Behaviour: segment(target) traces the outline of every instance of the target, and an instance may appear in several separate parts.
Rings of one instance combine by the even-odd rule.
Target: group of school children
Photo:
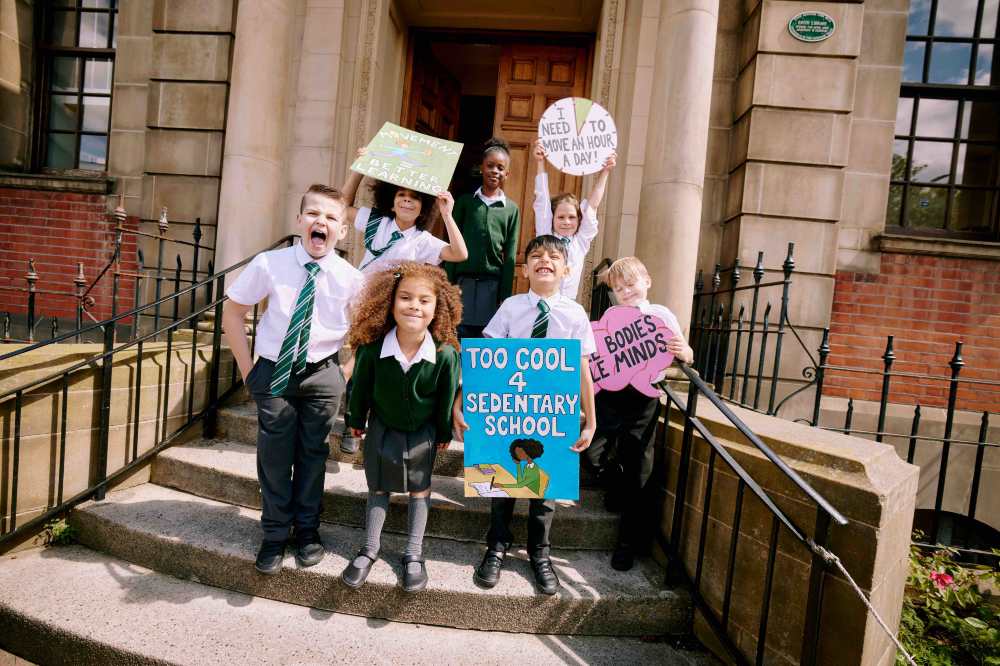
[[[435,454],[468,429],[461,410],[459,337],[574,338],[581,341],[581,409],[584,421],[572,451],[584,453],[584,467],[606,484],[606,506],[622,513],[619,541],[610,561],[613,568],[627,571],[649,540],[642,493],[652,469],[652,436],[659,401],[630,388],[595,395],[587,357],[596,350],[588,315],[576,301],[583,261],[599,226],[596,216],[615,158],[608,158],[587,200],[566,193],[549,198],[544,151],[536,142],[535,238],[526,246],[523,271],[530,291],[512,296],[521,213],[502,188],[510,166],[510,150],[505,141],[493,138],[485,146],[482,157],[482,186],[455,201],[448,191],[434,197],[377,180],[372,187],[374,207],[353,207],[361,176],[353,172],[341,190],[313,184],[303,196],[296,224],[302,243],[257,255],[228,289],[223,318],[225,335],[258,413],[257,463],[262,502],[263,539],[254,565],[261,574],[277,574],[290,544],[300,567],[314,566],[326,555],[319,529],[329,436],[346,395],[348,435],[364,440],[364,467],[368,489],[365,542],[343,571],[342,582],[353,589],[362,586],[381,552],[380,540],[391,493],[408,493],[408,535],[403,557],[402,589],[416,593],[429,582],[422,550]],[[693,355],[672,312],[645,299],[651,282],[644,265],[632,256],[614,262],[607,276],[617,302],[660,316],[675,334],[667,349],[688,363]],[[549,555],[549,535],[555,509],[553,500],[531,499],[529,508],[528,553],[539,593],[554,595],[560,584]],[[485,555],[473,574],[476,585],[495,587],[513,537],[510,527],[516,499],[493,497]],[[357,269],[333,251],[352,223],[364,235],[364,255]],[[256,329],[257,362],[253,362],[245,326],[247,312],[266,298],[267,307]],[[436,206],[445,226],[447,242],[424,229]],[[354,352],[350,391],[339,354],[345,342]]]

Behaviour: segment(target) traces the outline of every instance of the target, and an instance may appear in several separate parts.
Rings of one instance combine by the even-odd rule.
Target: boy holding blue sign
[[[580,385],[581,407],[587,420],[571,450],[580,453],[590,445],[596,429],[593,383],[587,358],[596,348],[588,316],[579,304],[560,293],[560,284],[569,271],[565,245],[556,236],[544,235],[533,239],[526,247],[524,273],[530,284],[530,291],[506,299],[482,332],[487,338],[529,338],[578,339],[581,347]],[[560,585],[549,556],[550,544],[549,536],[555,508],[554,500],[530,499],[528,530],[528,551],[538,588],[543,594],[554,595]],[[474,581],[483,587],[492,588],[497,584],[504,558],[513,538],[510,526],[516,500],[511,497],[492,497],[491,502],[491,524],[487,537],[487,550],[474,575]],[[513,459],[525,463],[525,469],[519,464],[519,483],[527,485],[535,476],[524,471],[542,451],[525,440],[517,440],[510,445]],[[463,430],[468,428],[462,413],[462,401],[460,395],[455,404],[454,416],[457,437],[461,439]]]

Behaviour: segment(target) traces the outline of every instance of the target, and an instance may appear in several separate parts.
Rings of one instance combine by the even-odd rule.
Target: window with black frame
[[[998,0],[911,0],[900,97],[898,105],[886,226],[886,232],[988,240],[1000,240],[1000,49],[998,45]]]
[[[64,170],[76,169],[104,171],[107,165],[117,24],[117,0],[53,0],[40,4],[42,33],[38,51],[40,56],[40,86],[36,164],[43,169]]]

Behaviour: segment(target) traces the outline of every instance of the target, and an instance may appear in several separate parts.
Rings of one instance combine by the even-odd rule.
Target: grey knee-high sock
[[[367,501],[366,516],[366,542],[365,547],[368,552],[374,554],[379,552],[381,533],[384,525],[389,504],[389,494],[369,492]],[[363,566],[368,563],[363,558],[356,558],[355,566]]]
[[[418,558],[422,557],[422,546],[429,510],[430,500],[429,496],[423,497],[416,497],[410,496],[408,506],[408,538],[404,553]]]

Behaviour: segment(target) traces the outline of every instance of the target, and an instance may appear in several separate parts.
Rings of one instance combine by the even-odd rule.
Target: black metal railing
[[[669,535],[662,540],[669,559],[668,582],[685,581],[690,588],[694,603],[732,660],[740,664],[764,664],[769,627],[779,541],[783,534],[790,536],[809,556],[811,564],[808,588],[801,592],[805,597],[802,649],[799,662],[810,666],[816,663],[829,551],[826,547],[831,525],[847,525],[847,519],[764,443],[730,408],[693,369],[679,364],[689,383],[686,400],[665,382],[660,385],[667,395],[660,449],[667,452],[672,409],[679,410],[683,423],[679,454],[669,464],[676,464],[676,474],[661,474],[664,479],[676,479],[676,485],[662,488],[664,493],[674,497]],[[748,603],[745,596],[740,606],[759,605],[756,627],[747,630],[758,638],[751,655],[740,648],[732,622],[733,594],[746,594],[744,587],[737,593],[734,582],[739,544],[751,538],[740,530],[749,502],[758,502],[770,517],[767,559],[760,598]],[[767,489],[743,467],[697,415],[699,397],[709,400],[750,446],[754,447],[798,491],[796,500],[813,506],[815,520],[811,530],[796,523]],[[704,578],[710,514],[724,511],[714,505],[727,495],[714,493],[718,467],[737,479],[734,505],[730,508],[732,519],[726,551],[723,592],[707,592]],[[693,484],[692,460],[706,460],[703,487]],[[690,503],[699,506],[700,519],[686,513]],[[696,455],[696,447],[707,447],[707,456]],[[693,560],[684,555],[693,551],[697,553]],[[684,530],[685,521],[696,522]]]
[[[23,535],[33,533],[48,521],[89,498],[103,499],[108,486],[130,474],[176,440],[203,417],[205,436],[214,436],[218,404],[240,385],[236,365],[232,366],[229,389],[220,396],[222,313],[227,275],[247,264],[253,257],[249,257],[236,264],[183,288],[180,279],[175,273],[173,292],[100,322],[0,355],[0,364],[51,345],[71,340],[76,336],[101,331],[103,350],[69,366],[0,393],[0,409],[8,426],[4,436],[4,465],[0,472],[0,554],[17,543]],[[44,395],[57,396],[50,421],[59,424],[49,436],[54,443],[48,474],[36,476],[51,479],[47,505],[39,515],[20,525],[18,517],[19,484],[22,461],[22,416],[26,403]],[[90,451],[90,472],[86,487],[67,498],[64,493],[68,434],[68,400],[75,373],[90,372],[96,369],[98,373],[96,405],[87,424],[94,433]],[[108,462],[112,404],[112,383],[115,360],[125,352],[136,355],[133,383],[124,428],[131,433],[131,449],[122,465],[109,472]],[[145,345],[165,337],[164,381],[156,389],[156,420],[160,421],[149,449],[139,454],[139,437],[143,356]],[[181,402],[185,407],[181,424],[171,430],[170,416],[171,360],[186,341],[175,342],[176,333],[183,328],[191,328],[190,359]],[[211,336],[211,357],[204,408],[195,411],[195,376],[198,358],[199,334]],[[169,316],[158,317],[154,330],[140,333],[116,345],[116,333],[122,320],[132,320],[145,311],[170,311]],[[182,315],[180,306],[192,303],[199,294],[205,298],[203,304]],[[209,311],[214,313],[210,326],[202,331],[197,324]],[[287,236],[267,249],[293,244],[295,236]],[[255,332],[258,310],[253,308],[253,328]]]
[[[956,415],[962,411],[960,397],[963,387],[972,394],[978,405],[993,404],[1000,410],[1000,382],[960,376],[967,363],[963,357],[963,342],[956,340],[948,374],[934,375],[893,370],[897,358],[893,336],[888,336],[880,369],[831,364],[830,334],[826,329],[821,343],[815,377],[815,395],[810,424],[830,430],[882,441],[906,442],[906,460],[936,474],[933,508],[917,509],[914,525],[934,544],[942,543],[964,551],[967,558],[980,558],[997,563],[997,559],[988,550],[1000,547],[1000,531],[981,522],[978,510],[985,499],[984,494],[1000,492],[995,487],[982,485],[984,463],[988,450],[1000,448],[1000,441],[992,441],[990,433],[991,418],[995,423],[998,414],[987,409],[981,410],[977,439],[955,438]],[[821,417],[824,391],[830,392],[829,377],[831,373],[853,376],[878,377],[879,397],[874,428],[858,428],[855,423],[855,399],[850,394],[858,389],[838,389],[839,393],[848,395],[841,426]],[[899,410],[911,405],[890,402],[891,386],[900,382],[925,385],[932,383],[948,387],[943,432],[940,436],[929,434],[928,422],[924,415],[927,405],[915,399],[908,427],[895,431],[886,425],[890,405],[895,404]],[[945,496],[953,446],[975,449],[969,493],[964,512],[944,510]],[[918,457],[918,452],[931,445],[936,455]]]
[[[99,321],[92,311],[100,305],[120,329],[119,334],[128,333],[132,338],[147,328],[158,329],[161,316],[160,308],[149,312],[141,309],[130,321],[116,316],[122,308],[136,309],[143,301],[143,290],[150,284],[154,301],[160,300],[165,285],[181,283],[192,285],[198,283],[200,275],[213,275],[213,262],[209,260],[207,274],[200,271],[201,252],[215,252],[213,247],[200,244],[203,233],[200,217],[196,219],[191,231],[191,241],[166,236],[170,226],[166,207],[162,208],[157,224],[158,233],[153,234],[126,227],[127,213],[121,200],[113,215],[115,224],[112,256],[91,280],[87,278],[83,261],[78,263],[72,289],[53,281],[50,288],[36,269],[35,260],[29,259],[24,277],[25,286],[0,285],[0,292],[25,293],[25,307],[23,313],[18,312],[17,322],[12,311],[0,312],[0,341],[9,343],[34,342],[38,339],[38,327],[48,321],[49,339],[61,338],[72,342],[100,341],[103,332],[88,325]],[[123,243],[125,235],[155,240],[157,257],[155,265],[146,267],[144,253],[138,247],[134,271],[124,268],[123,263]],[[60,317],[56,314],[44,314],[46,297],[75,300],[74,334],[70,339],[60,336]],[[105,279],[111,279],[109,302],[100,304],[94,296],[96,287],[107,284]],[[184,267],[181,253],[168,251],[168,247],[191,248],[191,267]],[[131,303],[121,303],[122,286],[131,281],[133,298]],[[190,300],[181,310],[187,312],[196,309],[196,295],[193,289]],[[174,267],[166,266],[168,252],[175,254]],[[84,329],[93,332],[94,338],[85,340]],[[144,318],[149,324],[139,324]]]

